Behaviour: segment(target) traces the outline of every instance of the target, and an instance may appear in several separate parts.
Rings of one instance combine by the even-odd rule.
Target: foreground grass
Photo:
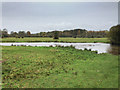
[[[2,73],[3,83],[3,88],[53,88],[103,88],[117,88],[118,86],[118,57],[113,55],[107,54],[96,54],[95,52],[87,51],[77,50],[71,47],[36,47],[10,46],[3,46],[2,54],[3,60],[2,65],[3,75]]]
[[[109,43],[109,40],[106,38],[60,38],[57,40],[56,40],[52,38],[4,38],[3,37],[2,42],[68,42],[72,43],[73,41],[73,43],[77,42],[82,43],[95,43],[99,42],[104,43]]]

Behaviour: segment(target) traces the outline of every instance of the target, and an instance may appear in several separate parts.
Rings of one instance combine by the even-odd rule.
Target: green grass
[[[29,47],[19,46],[3,46],[2,49],[2,56],[3,60],[2,65],[3,75],[2,73],[3,83],[3,88],[117,88],[118,86],[118,56],[113,55],[109,54],[96,54],[95,52],[84,50],[86,51],[78,50],[77,50],[71,47],[33,47],[27,46]]]
[[[73,43],[71,42],[78,43],[76,42],[85,43],[95,43],[99,42],[104,43],[109,43],[109,40],[106,38],[60,38],[57,40],[56,40],[52,38],[43,38],[39,37],[41,38],[4,38],[3,37],[2,42],[68,42]]]

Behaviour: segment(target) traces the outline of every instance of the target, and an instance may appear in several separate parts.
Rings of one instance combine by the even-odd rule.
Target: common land
[[[21,46],[3,46],[2,49],[2,59],[3,57],[2,66],[2,70],[3,88],[117,88],[118,86],[118,56],[113,55],[106,53],[102,54],[98,54],[94,51],[90,51],[86,50],[82,51],[83,50],[76,50],[75,48],[71,47],[41,47]],[[24,40],[28,40],[30,39],[24,38]],[[36,40],[40,40],[39,38],[37,39],[36,37]],[[86,39],[92,42],[92,40]],[[102,39],[105,40],[107,39]]]

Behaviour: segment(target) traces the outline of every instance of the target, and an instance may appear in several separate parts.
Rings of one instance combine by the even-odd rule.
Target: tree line
[[[101,31],[88,31],[84,29],[78,29],[70,30],[58,31],[44,32],[37,33],[33,34],[29,31],[25,32],[26,31],[21,31],[17,32],[11,31],[10,35],[9,33],[8,35],[8,30],[6,29],[2,29],[4,30],[0,30],[1,36],[2,38],[9,37],[23,38],[26,37],[50,37],[50,38],[54,37],[54,39],[58,39],[58,37],[66,37],[81,38],[103,38],[107,36],[107,32],[109,32],[107,30]]]
[[[115,26],[112,26],[108,32],[107,30],[101,31],[88,31],[84,29],[79,29],[69,30],[59,31],[43,32],[38,33],[34,34],[33,35],[30,31],[24,32],[26,31],[21,31],[17,32],[11,31],[10,35],[9,33],[8,35],[8,30],[6,29],[0,30],[0,35],[2,38],[9,37],[23,38],[26,37],[49,37],[55,39],[59,39],[59,37],[66,37],[81,38],[101,38],[108,37],[110,41],[110,43],[116,45],[120,45],[120,24],[119,24]]]

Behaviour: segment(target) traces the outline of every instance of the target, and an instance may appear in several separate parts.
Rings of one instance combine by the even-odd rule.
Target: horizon
[[[22,31],[31,31],[31,33],[48,32],[55,31],[55,30],[59,31],[77,29],[83,29],[95,31],[109,30],[110,28],[111,27],[118,24],[118,7],[117,2],[3,2],[2,5],[2,23],[3,21],[2,29],[5,28],[7,29],[9,33],[12,31],[17,31],[15,32]]]

